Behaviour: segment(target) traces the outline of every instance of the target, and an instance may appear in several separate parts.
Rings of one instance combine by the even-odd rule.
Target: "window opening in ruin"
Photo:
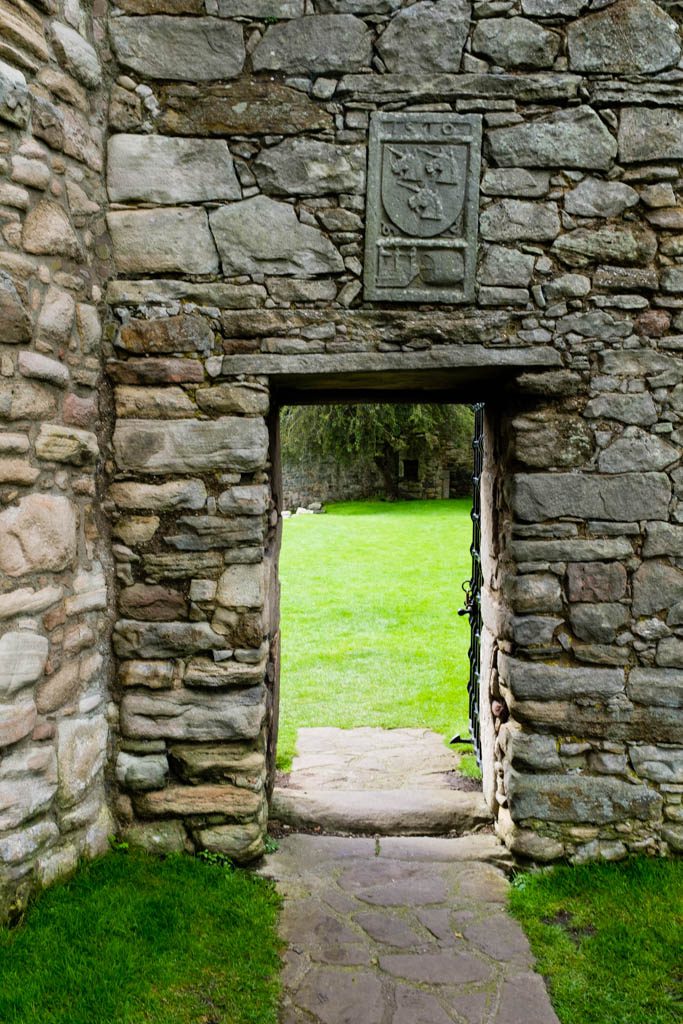
[[[430,423],[429,409],[440,409],[434,423],[450,423],[454,433],[439,438],[437,429],[420,454],[406,435],[392,452],[384,450],[380,466],[368,432],[361,437],[363,420],[377,411],[389,421],[410,419],[407,405],[386,402],[372,406],[330,405],[286,406],[280,410],[282,541],[279,563],[281,592],[278,768],[289,773],[295,748],[300,758],[288,784],[296,787],[297,771],[303,771],[303,785],[312,783],[311,767],[325,765],[323,786],[355,787],[372,775],[356,769],[365,761],[361,745],[354,751],[350,733],[365,730],[376,774],[400,758],[397,748],[408,745],[409,735],[395,729],[421,730],[433,738],[434,765],[427,754],[417,769],[451,788],[479,787],[478,772],[471,742],[472,709],[470,656],[479,658],[468,619],[459,615],[464,581],[472,581],[472,492],[474,415],[470,406],[415,406],[417,422]],[[345,424],[354,458],[341,458]],[[335,764],[331,746],[339,741],[338,729],[344,730],[340,760]],[[384,738],[367,730],[383,730],[390,742],[380,751]],[[333,440],[322,439],[325,429],[337,433]],[[453,735],[464,743],[448,748]],[[444,477],[448,477],[448,497],[444,497]]]

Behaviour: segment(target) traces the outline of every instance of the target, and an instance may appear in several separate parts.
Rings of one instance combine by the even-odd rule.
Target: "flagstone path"
[[[453,839],[415,838],[348,838],[292,834],[281,840],[279,850],[267,858],[261,873],[275,881],[284,901],[280,932],[287,945],[284,955],[284,990],[281,1024],[558,1024],[541,977],[533,971],[533,959],[524,933],[505,911],[508,854],[492,835],[482,834]]]

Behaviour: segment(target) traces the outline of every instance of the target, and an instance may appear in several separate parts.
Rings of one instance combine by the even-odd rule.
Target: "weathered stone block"
[[[36,453],[39,458],[45,461],[68,463],[79,466],[85,465],[93,462],[99,454],[99,448],[96,435],[91,432],[72,427],[62,426],[54,424],[42,424],[35,443]]]
[[[564,468],[583,465],[588,461],[593,451],[594,443],[592,431],[581,418],[574,416],[554,416],[550,418],[546,412],[538,416],[517,417],[512,423],[515,429],[514,440],[514,450],[516,458],[527,466],[534,466],[544,469],[558,467]]]
[[[520,252],[514,249],[498,245],[492,245],[485,250],[483,258],[478,275],[479,282],[486,285],[495,285],[524,288],[528,287],[533,273],[535,259],[533,255]]]
[[[16,700],[10,705],[0,705],[0,748],[12,745],[31,733],[35,725],[37,717],[36,705],[32,699],[27,699]]]
[[[659,522],[647,523],[645,529],[646,537],[643,549],[643,556],[647,558],[656,556],[683,557],[683,526]]]
[[[660,666],[676,668],[683,668],[683,639],[676,637],[669,637],[660,640],[657,646],[656,660],[656,664]]]
[[[465,0],[441,0],[441,2],[418,2],[395,15],[379,38],[376,48],[388,70],[393,73],[421,75],[440,72],[458,73],[470,24],[470,4]]]
[[[4,61],[0,61],[0,119],[7,121],[19,127],[24,127],[28,121],[30,110],[30,101],[25,77],[19,70],[5,63]]]
[[[179,672],[179,666],[177,662],[171,661],[143,661],[133,660],[120,663],[118,674],[118,681],[121,686],[128,687],[142,686],[151,689],[166,689],[171,688],[174,679]]]
[[[254,71],[282,71],[289,74],[316,74],[352,72],[369,66],[372,54],[371,36],[365,23],[352,15],[318,15],[270,25],[252,55]]]
[[[207,215],[203,209],[170,208],[157,210],[111,211],[107,216],[117,268],[121,273],[165,273],[211,274],[218,272],[218,256],[208,224]]]
[[[220,578],[216,596],[216,601],[222,606],[228,608],[263,608],[265,597],[265,586],[263,565],[232,565],[227,568]]]
[[[134,803],[139,814],[144,817],[211,816],[218,816],[235,821],[244,821],[254,817],[261,808],[263,801],[262,797],[244,788],[224,784],[220,785],[170,786],[163,790],[135,797]]]
[[[77,520],[75,508],[66,497],[35,493],[24,497],[16,504],[5,509],[0,515],[0,570],[15,578],[30,572],[58,571],[65,568],[73,559],[76,553],[76,534]]]
[[[509,687],[516,700],[547,701],[574,700],[585,697],[601,701],[624,693],[625,677],[623,669],[563,666],[523,661],[502,655],[499,659],[499,669],[502,682]]]
[[[625,567],[618,563],[588,562],[577,564],[570,564],[567,568],[567,579],[568,595],[570,602],[614,602],[625,596],[627,585],[627,575]]]
[[[635,431],[619,438],[601,452],[598,458],[598,468],[600,472],[615,473],[636,471],[661,470],[678,460],[680,453],[678,449],[659,436],[641,431]],[[665,552],[649,552],[645,554],[655,553],[660,554]],[[683,556],[683,544],[680,552]],[[682,534],[683,528],[679,528]]]
[[[218,495],[218,508],[224,514],[237,513],[259,515],[267,511],[269,506],[270,490],[267,485],[236,485]]]
[[[679,784],[683,783],[683,749],[642,744],[629,746],[629,756],[635,772],[641,777],[660,783]]]
[[[682,52],[677,25],[660,6],[648,0],[621,0],[616,3],[571,23],[568,27],[568,43],[570,67],[577,71],[602,74],[649,74],[676,65]]]
[[[53,20],[51,24],[53,43],[60,63],[84,85],[92,89],[97,87],[101,80],[101,68],[99,59],[95,50],[80,34],[57,20]]]
[[[232,743],[217,745],[174,745],[170,748],[169,753],[174,769],[183,780],[188,783],[234,781],[237,776],[250,776],[261,779],[265,774],[266,766],[264,753],[251,743]]]
[[[14,693],[40,678],[46,665],[49,644],[47,638],[29,630],[7,632],[0,639],[0,697],[6,699]]]
[[[114,389],[117,418],[151,419],[186,419],[196,413],[196,407],[190,397],[182,388],[170,386],[156,388],[127,386],[123,385]]]
[[[155,622],[181,620],[187,615],[187,604],[183,596],[180,592],[156,585],[151,585],[138,583],[122,589],[119,594],[119,608],[124,618],[133,618],[138,620]]]
[[[654,258],[657,248],[656,235],[645,225],[627,224],[616,224],[597,229],[578,228],[564,234],[553,243],[553,253],[565,264],[575,267],[586,267],[592,262],[609,262],[618,264],[635,265],[647,264]]]
[[[254,686],[263,683],[265,672],[265,662],[253,665],[245,664],[232,660],[217,663],[207,658],[192,658],[187,665],[184,677],[184,686],[211,689],[228,689]]]
[[[510,546],[510,556],[519,562],[555,562],[559,561],[592,562],[602,559],[607,560],[633,557],[633,548],[628,539],[623,537],[588,540],[572,537],[567,539],[557,540],[514,540]]]
[[[260,195],[250,199],[214,210],[210,215],[210,223],[221,257],[223,272],[226,276],[244,274],[287,274],[306,277],[343,271],[344,267],[341,255],[323,233],[316,228],[300,222],[293,207]]]
[[[653,561],[647,561],[638,569],[633,578],[633,615],[638,616],[650,615],[667,608],[683,598],[683,571],[665,562]]]
[[[593,474],[540,473],[536,474],[516,474],[512,484],[512,506],[515,513],[522,520],[539,521],[567,516],[624,522],[650,518],[667,519],[671,493],[671,485],[668,476],[658,473],[632,473],[603,477]]]
[[[603,824],[631,819],[649,820],[661,812],[662,797],[648,787],[635,785],[607,776],[525,775],[512,771],[509,778],[508,787],[511,814],[514,820],[538,819],[547,821]]]
[[[644,107],[626,107],[621,113],[619,132],[619,159],[625,162],[630,162],[683,159],[683,111],[669,108],[650,108]]]
[[[123,833],[123,837],[132,846],[144,849],[151,853],[164,855],[170,853],[191,852],[192,847],[188,840],[185,830],[180,822],[168,820],[149,823],[137,823],[127,827]]]
[[[160,91],[161,114],[158,122],[160,130],[168,133],[193,136],[208,135],[272,134],[289,135],[332,128],[332,116],[321,106],[311,101],[305,93],[273,81],[250,78],[232,84],[197,87],[192,85],[168,86]]]
[[[119,620],[116,625],[113,640],[114,650],[118,657],[138,659],[155,658],[166,658],[225,649],[227,645],[225,638],[215,633],[206,622],[191,623],[182,621],[141,623],[133,620]]]
[[[65,719],[60,722],[57,729],[58,787],[58,796],[60,804],[64,807],[71,807],[82,798],[95,781],[105,762],[108,730],[107,724],[104,718],[84,719]]]
[[[201,410],[212,415],[224,415],[229,414],[265,416],[269,409],[269,396],[268,389],[262,385],[245,382],[228,383],[220,384],[206,388],[199,388],[195,394],[195,401]]]
[[[165,755],[136,756],[123,752],[119,752],[116,762],[116,777],[118,784],[129,790],[140,792],[162,789],[165,785],[168,777],[168,761]]]
[[[191,139],[144,135],[117,134],[111,137],[108,146],[107,185],[110,199],[114,202],[143,201],[160,204],[174,204],[212,200],[231,200],[241,198],[241,191],[235,172],[232,157],[226,143],[220,140]]]
[[[51,747],[39,747],[33,746],[9,755],[4,758],[0,767],[0,833],[18,827],[25,822],[48,810],[52,803],[57,789],[57,764],[54,751]]]
[[[561,226],[556,203],[535,203],[511,199],[503,199],[487,207],[480,216],[480,231],[483,238],[489,241],[502,242],[511,242],[523,240],[536,241],[551,241],[559,235]]]
[[[7,865],[21,865],[46,846],[51,845],[59,838],[59,828],[53,822],[44,821],[23,828],[19,831],[0,840],[0,861]]]
[[[627,184],[620,182],[607,182],[594,178],[587,178],[565,195],[564,205],[567,212],[575,215],[587,217],[616,217],[639,202],[639,195],[637,191]]]
[[[196,472],[215,469],[244,471],[248,472],[263,468],[267,457],[268,435],[264,421],[259,417],[223,417],[213,421],[179,420],[169,423],[141,420],[128,420],[117,423],[114,434],[114,448],[117,465],[128,472],[135,471],[155,474]]]
[[[53,201],[45,199],[40,202],[29,211],[24,221],[22,232],[22,244],[26,252],[37,255],[63,255],[80,261],[84,258],[80,244],[66,212],[60,205]]]
[[[636,703],[666,708],[679,709],[683,707],[683,671],[669,668],[659,668],[650,667],[631,669],[627,689],[630,698]]]
[[[124,695],[121,705],[121,728],[125,736],[151,739],[164,738],[188,741],[208,741],[253,739],[258,736],[266,714],[266,694],[263,686],[233,690],[228,700],[223,692],[215,693],[184,689],[156,692],[152,696],[130,692]]]
[[[514,577],[511,583],[511,601],[513,609],[517,612],[553,612],[562,610],[562,594],[560,582],[557,577],[548,573],[541,573]]]
[[[624,605],[616,603],[577,603],[572,605],[570,612],[570,621],[573,631],[578,638],[590,643],[607,644],[613,642],[619,630],[625,627],[630,617],[629,609]]]
[[[616,156],[617,143],[605,125],[594,111],[586,106],[564,110],[540,118],[534,121],[494,130],[487,134],[493,157],[500,166],[525,167],[554,167],[607,170]]]
[[[146,77],[154,79],[200,81],[235,78],[242,72],[245,56],[242,25],[209,17],[167,17],[160,14],[147,17],[125,17],[111,18],[109,24],[110,36],[115,53],[120,63]]]
[[[178,532],[164,537],[166,543],[181,551],[203,551],[220,548],[235,549],[250,544],[253,550],[261,551],[263,543],[263,524],[251,516],[235,516],[228,518],[220,516],[194,516],[177,519]],[[258,558],[239,559],[234,557],[232,561],[260,561]]]
[[[551,67],[558,53],[562,38],[555,32],[551,31],[536,23],[520,17],[512,18],[485,18],[478,22],[472,38],[472,47],[474,52],[489,58],[495,64],[507,68],[526,68],[539,69]]]
[[[253,169],[259,185],[264,192],[275,195],[324,195],[330,193],[362,193],[365,186],[365,148],[361,146],[344,146],[314,139],[294,138],[285,140],[277,145],[263,149],[253,164]]]
[[[117,346],[129,352],[137,354],[193,353],[197,352],[208,353],[213,345],[214,337],[210,322],[204,317],[194,314],[180,314],[150,320],[132,319],[122,326],[116,341]]]
[[[558,751],[557,739],[551,736],[525,732],[509,723],[502,726],[499,735],[499,740],[508,760],[514,767],[534,771],[562,771],[562,764]]]
[[[4,272],[0,270],[0,321],[3,325],[2,339],[4,343],[15,343],[28,340],[31,335],[31,326],[30,319],[11,277]]]
[[[109,489],[110,498],[121,508],[130,509],[145,509],[163,511],[168,511],[178,508],[197,510],[203,508],[206,502],[207,494],[206,487],[202,480],[191,480],[171,481],[160,485],[128,482],[112,484]]]
[[[265,838],[264,830],[257,822],[252,824],[215,826],[196,830],[193,834],[198,847],[209,851],[222,853],[238,864],[248,863],[261,856],[265,848],[264,842]]]
[[[590,401],[585,408],[585,417],[590,418],[596,418],[615,419],[627,424],[648,426],[656,422],[657,418],[657,412],[651,394],[635,394],[605,393],[598,396]]]

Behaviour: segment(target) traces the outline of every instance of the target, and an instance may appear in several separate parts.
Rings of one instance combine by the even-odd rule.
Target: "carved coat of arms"
[[[393,301],[462,302],[471,300],[474,286],[481,130],[480,116],[437,113],[399,114],[375,113],[371,120],[366,228],[365,298]]]

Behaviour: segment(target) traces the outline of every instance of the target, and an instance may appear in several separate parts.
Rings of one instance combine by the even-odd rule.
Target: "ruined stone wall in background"
[[[471,382],[457,398],[489,398],[489,546],[485,587],[485,784],[502,833],[514,850],[543,859],[623,856],[628,850],[679,850],[683,844],[681,716],[683,677],[683,523],[681,470],[683,357],[683,206],[679,203],[683,110],[679,7],[650,0],[489,2],[372,0],[127,0],[111,12],[108,30],[121,73],[112,89],[108,167],[109,221],[117,274],[107,293],[117,325],[107,351],[116,398],[113,481],[119,616],[114,636],[120,704],[119,813],[135,835],[178,846],[191,839],[246,859],[259,851],[265,813],[265,761],[277,658],[277,530],[266,419],[270,391],[284,378],[361,373],[422,375],[445,368]],[[478,260],[473,303],[382,304],[363,301],[367,133],[375,110],[466,114],[483,129]],[[492,385],[506,366],[509,386]]]
[[[102,284],[110,272],[99,241],[105,231],[103,170],[106,111],[100,59],[96,51],[105,29],[78,0],[29,2],[0,0],[0,916],[37,883],[46,883],[75,866],[79,856],[102,851],[112,826],[102,786],[108,730],[105,714],[109,671],[106,563],[97,488],[101,407],[99,403]]]

